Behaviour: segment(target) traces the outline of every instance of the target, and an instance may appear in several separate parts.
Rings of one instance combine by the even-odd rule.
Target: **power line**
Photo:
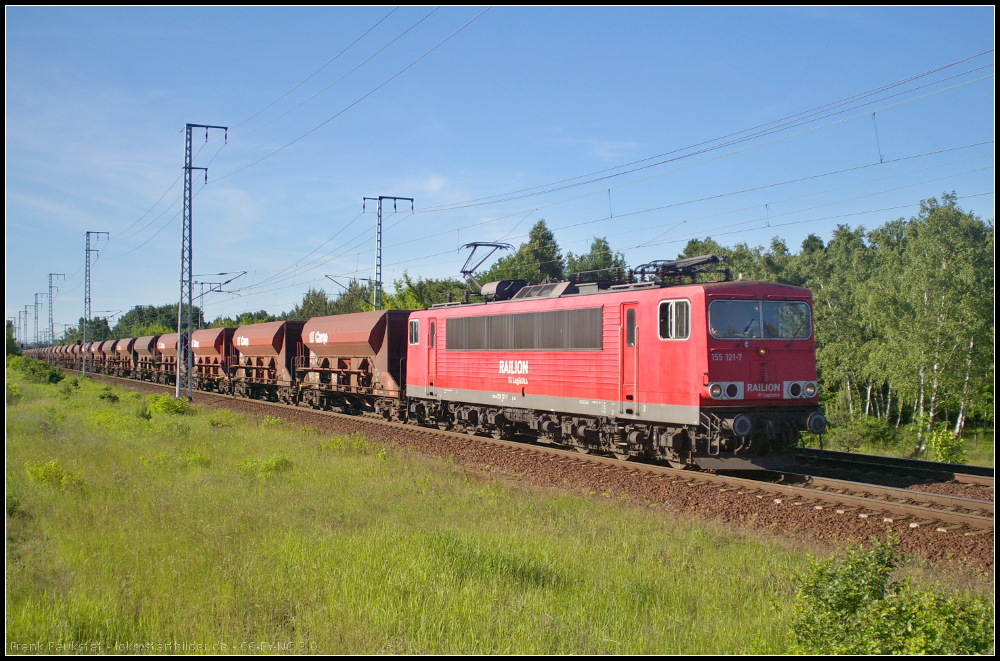
[[[394,13],[399,7],[397,6],[379,20],[361,35],[333,57],[301,81],[262,108],[243,120],[235,124],[232,128],[234,129],[244,124],[269,108],[284,98],[320,72],[346,52],[360,41]]]
[[[800,181],[843,173],[916,158],[988,144],[994,142],[990,140],[943,150],[939,150],[911,156],[887,160],[882,163],[875,162],[812,176],[799,178],[777,183],[689,201],[684,203],[690,203],[715,199],[722,197]],[[453,228],[432,234],[426,234],[418,238],[389,245],[390,248],[449,234],[457,229],[462,230],[480,226],[520,215],[530,210],[522,209],[512,213],[463,226],[459,228]],[[655,175],[660,176],[739,153],[775,142],[776,140],[714,157]],[[607,190],[603,188],[582,195],[535,207],[534,211],[555,206],[580,199]],[[617,188],[646,180],[650,177],[644,178],[620,184]],[[801,133],[824,128],[831,125],[820,126]],[[782,141],[795,135],[777,139]]]
[[[380,49],[335,80],[294,106],[260,125],[241,134],[233,138],[234,141],[246,136],[262,128],[292,112],[339,82],[374,58],[415,28],[421,23],[437,11],[440,7],[434,9]]]
[[[490,7],[485,9],[410,63],[364,95],[313,128],[283,146],[260,158],[250,163],[213,180],[216,181],[227,178],[251,167],[275,155],[306,137],[335,119],[383,87],[427,56],[485,13]]]
[[[586,177],[591,177],[621,169],[680,152],[699,147],[754,131],[759,131],[774,124],[779,124],[779,128],[787,128],[790,122],[798,122],[866,97],[882,92],[993,52],[992,48],[975,55],[860,93],[775,120],[749,128],[691,145],[609,168],[549,183],[496,195],[462,201],[421,210],[417,213],[427,213],[482,205],[477,203],[488,204],[522,198],[526,196],[511,197],[506,200],[496,200],[495,198],[512,196],[538,189],[562,184]],[[994,65],[990,63],[892,96],[909,93],[917,89],[943,82]],[[730,142],[711,148],[717,149],[734,143]],[[882,99],[869,101],[865,105],[893,97],[886,97]],[[620,176],[629,172],[621,172],[610,177]],[[542,191],[531,195],[543,194],[550,191]],[[591,182],[579,182],[573,186]],[[656,164],[643,167],[655,167]],[[777,130],[773,128],[766,131]]]
[[[581,199],[613,189],[621,188],[693,167],[739,154],[813,132],[851,121],[860,117],[867,117],[871,111],[861,113],[770,140],[722,154],[629,181],[607,188],[602,188],[561,200],[543,205],[537,208],[546,208]],[[994,73],[961,83],[916,97],[878,108],[873,112],[881,112],[993,77]],[[691,155],[686,155],[614,175],[618,176],[654,167],[686,158]],[[579,185],[598,182],[613,177],[608,176],[544,191],[548,193],[575,187]],[[713,147],[695,153],[704,153],[717,149]],[[443,210],[453,210],[463,207],[455,207]],[[510,201],[517,198],[511,198],[503,201]],[[506,217],[524,212],[520,211]],[[530,197],[528,194],[520,197]],[[422,210],[416,213],[426,213]],[[446,234],[450,231],[437,234]],[[477,224],[491,221],[484,221]]]
[[[763,190],[780,186],[849,172],[873,167],[879,163],[874,163],[798,178],[730,192],[663,205],[633,212],[619,213],[618,219],[630,216],[673,208],[706,201],[724,198],[735,195]],[[319,258],[308,263],[284,277],[278,277],[280,273],[238,291],[251,291],[266,284],[274,285],[300,275],[305,272],[324,264],[348,257],[358,256],[372,252],[367,250],[356,253],[349,253],[352,244],[359,244],[368,240],[370,229],[366,228],[362,232],[338,247],[341,253],[331,257],[336,250],[328,252]],[[866,180],[857,183],[775,201],[775,204],[813,195],[842,189],[915,173],[987,156],[987,154],[936,165],[878,178]],[[993,141],[984,141],[978,143],[902,157],[886,161],[886,164],[905,161],[969,148],[986,144],[992,144]],[[552,228],[556,231],[609,220],[611,216],[606,216],[601,218]],[[390,266],[448,254],[453,251],[448,251],[410,259],[403,262],[391,263]],[[760,205],[753,206],[723,212],[690,220],[701,219],[756,207]],[[288,287],[269,288],[260,293],[277,291]],[[653,228],[645,227],[638,230],[624,231],[624,235],[636,231],[644,231]],[[406,241],[395,244],[391,247],[412,243],[412,241]],[[413,214],[409,214],[395,224],[408,218]],[[453,229],[439,234],[446,234],[457,230]],[[529,215],[538,209],[529,210]],[[483,222],[492,222],[496,219]]]
[[[892,192],[900,188],[895,188],[852,198],[848,198],[806,208],[797,210],[792,212],[788,212],[780,215],[788,215],[791,213],[801,213],[801,212],[834,205],[853,200],[871,196],[872,195],[883,194],[887,192]],[[453,250],[449,250],[422,256],[408,259],[389,264],[388,266],[397,266],[403,264],[442,256],[452,254]],[[740,210],[734,210],[701,217],[688,219],[675,224],[675,227],[690,221],[703,219],[735,212]],[[591,221],[586,221],[582,223],[578,223],[573,225],[556,228],[553,231],[600,221],[605,220],[611,220],[610,216]],[[628,250],[646,246],[647,245],[660,245],[660,243],[670,243],[668,241],[657,243],[646,243],[628,247],[620,250]],[[616,219],[626,216],[635,215],[648,212],[657,209],[652,209],[634,212],[631,212],[627,214],[623,214]],[[621,233],[624,234],[633,233],[639,231],[645,231],[657,226],[645,227]],[[755,218],[749,221],[742,221],[734,225],[744,224],[751,222],[756,222],[764,220],[764,218]],[[950,176],[958,176],[965,173],[960,173],[958,174],[931,180],[929,181],[936,181],[943,179],[950,178]],[[526,238],[528,235],[522,235],[514,238]],[[773,227],[783,226],[781,225],[773,225]],[[753,206],[757,207],[762,206],[758,204]],[[583,239],[579,241],[585,241],[590,239]],[[967,197],[975,197],[975,195],[970,196],[964,196]],[[733,225],[722,226],[725,227],[729,227]],[[899,187],[901,188],[905,188],[909,186]],[[920,182],[924,184],[929,182]],[[869,182],[861,182],[865,184]],[[979,168],[982,169],[989,169],[987,168]],[[919,184],[911,184],[914,185],[921,185]],[[771,215],[772,218],[776,216]]]

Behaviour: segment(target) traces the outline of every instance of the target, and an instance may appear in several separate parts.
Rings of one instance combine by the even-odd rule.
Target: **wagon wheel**
[[[617,448],[614,452],[614,457],[620,461],[629,461],[630,457],[629,453],[627,449],[623,450],[617,450]]]
[[[590,448],[589,448],[585,446],[575,446],[575,450],[579,453],[585,455],[590,453]]]
[[[438,420],[435,424],[439,430],[448,431],[452,426],[452,422],[445,420]]]

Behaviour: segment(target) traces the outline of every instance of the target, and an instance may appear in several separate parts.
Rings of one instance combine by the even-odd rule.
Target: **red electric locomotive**
[[[543,443],[613,454],[619,458],[643,457],[705,468],[762,468],[785,462],[801,431],[823,432],[826,423],[818,408],[810,291],[802,288],[763,282],[694,282],[694,275],[720,259],[705,257],[650,265],[655,274],[650,281],[618,284],[561,282],[524,287],[511,283],[485,285],[484,292],[506,291],[505,300],[441,306],[411,313],[409,321],[406,392],[410,417],[445,429],[457,425],[472,433],[489,433],[500,439],[530,433]]]

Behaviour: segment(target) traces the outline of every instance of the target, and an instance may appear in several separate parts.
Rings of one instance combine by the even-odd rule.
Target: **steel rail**
[[[761,499],[768,498],[778,505],[788,502],[794,506],[808,505],[818,510],[831,509],[840,514],[854,514],[863,519],[882,517],[884,522],[908,521],[911,528],[930,526],[941,532],[955,531],[968,526],[975,529],[964,534],[993,533],[995,521],[990,516],[939,509],[921,504],[906,503],[791,485],[627,461],[540,445],[511,441],[384,420],[380,417],[345,414],[254,399],[241,398],[204,391],[195,391],[198,396],[265,407],[288,413],[293,411],[355,422],[365,422],[399,431],[406,430],[439,437],[467,445],[474,444],[498,447],[515,453],[543,455],[568,463],[600,465],[609,470],[618,470],[636,474],[643,473],[688,484],[706,483],[719,486],[721,490],[754,495]],[[171,386],[104,375],[96,376],[127,384],[143,384],[169,390]],[[845,482],[857,490],[867,490],[873,485]],[[924,499],[927,492],[908,492]],[[988,501],[966,499],[975,503],[992,504]]]
[[[795,454],[806,461],[806,466],[810,461],[843,466],[853,466],[870,469],[874,468],[899,470],[915,474],[972,484],[994,486],[994,469],[990,467],[962,465],[904,458],[891,457],[806,448],[795,448]]]
[[[886,486],[874,484],[779,471],[783,479],[791,479],[793,483],[800,483],[814,489],[836,491],[847,491],[879,497],[879,496],[928,506],[933,505],[943,508],[959,508],[973,512],[983,512],[992,516],[994,512],[994,502],[987,500]]]

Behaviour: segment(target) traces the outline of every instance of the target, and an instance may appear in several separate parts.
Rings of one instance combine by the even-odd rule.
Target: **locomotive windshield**
[[[712,336],[719,339],[805,339],[811,335],[811,319],[809,307],[806,303],[793,301],[766,301],[718,300],[711,303],[709,313],[709,323]]]

